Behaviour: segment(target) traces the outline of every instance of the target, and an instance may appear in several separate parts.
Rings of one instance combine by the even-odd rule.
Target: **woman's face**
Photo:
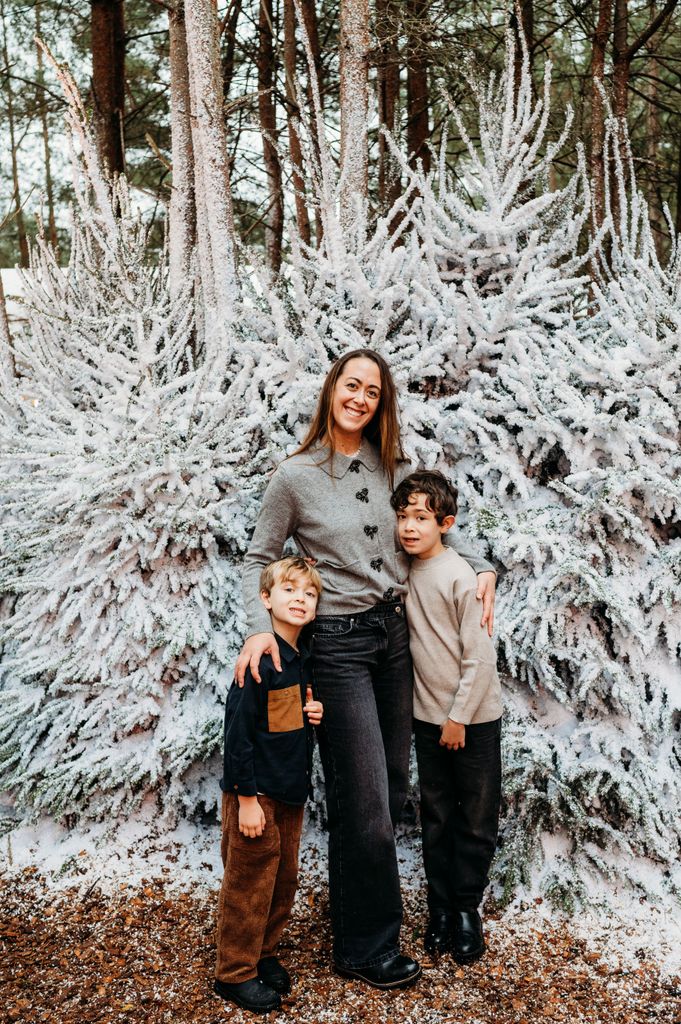
[[[371,359],[364,357],[357,357],[348,361],[343,368],[335,385],[332,402],[332,415],[334,423],[334,431],[343,434],[360,434],[371,420],[379,405],[381,393],[381,378],[379,366]]]

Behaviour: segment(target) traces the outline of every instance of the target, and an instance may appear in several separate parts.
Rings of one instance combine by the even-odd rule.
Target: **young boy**
[[[291,557],[267,565],[260,578],[261,599],[269,612],[281,655],[282,671],[276,672],[269,654],[260,660],[260,684],[247,672],[243,688],[233,684],[226,699],[222,815],[222,855],[224,870],[218,913],[215,992],[245,1009],[262,1014],[281,1007],[280,994],[290,991],[290,976],[274,955],[277,945],[289,917],[297,886],[298,852],[305,803],[310,789],[310,767],[313,738],[310,723],[318,725],[324,712],[320,702],[313,700],[309,654],[297,641],[302,628],[314,618],[322,583],[318,573],[301,558]]]
[[[494,645],[481,624],[475,572],[455,551],[443,545],[443,536],[453,527],[457,510],[457,492],[440,472],[417,472],[407,477],[396,489],[391,500],[397,515],[399,540],[411,559],[406,608],[414,670],[414,728],[421,801],[422,840],[430,919],[425,938],[426,951],[435,954],[451,950],[460,964],[476,960],[485,950],[479,909],[496,843],[501,789],[500,731],[502,708]]]

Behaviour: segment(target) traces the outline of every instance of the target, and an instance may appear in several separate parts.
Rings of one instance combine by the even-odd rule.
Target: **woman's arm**
[[[264,494],[261,509],[251,543],[244,560],[242,591],[247,620],[247,638],[235,665],[235,678],[239,686],[243,686],[245,671],[248,666],[255,680],[260,683],[259,664],[262,654],[269,653],[277,670],[282,671],[278,646],[272,632],[270,617],[260,598],[260,576],[263,568],[271,562],[280,558],[286,541],[294,532],[296,517],[296,505],[284,473],[278,468],[272,477]]]

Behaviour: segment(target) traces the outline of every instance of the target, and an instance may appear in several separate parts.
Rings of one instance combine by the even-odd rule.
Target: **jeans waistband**
[[[313,628],[315,622],[320,623],[340,621],[341,622],[347,622],[372,616],[386,617],[392,614],[397,614],[402,615],[404,612],[404,606],[400,597],[391,601],[384,602],[380,602],[360,612],[350,613],[341,615],[321,616],[316,617],[312,624]]]

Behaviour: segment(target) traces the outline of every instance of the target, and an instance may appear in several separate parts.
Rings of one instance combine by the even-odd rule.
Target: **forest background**
[[[416,460],[451,471],[462,493],[462,524],[499,567],[497,646],[505,690],[505,804],[494,891],[502,904],[526,890],[568,911],[601,900],[613,882],[667,909],[679,898],[681,673],[680,389],[681,261],[677,244],[681,171],[679,11],[675,2],[499,5],[382,0],[149,3],[98,0],[88,5],[0,1],[3,53],[2,262],[23,267],[21,303],[0,319],[1,420],[0,573],[0,764],[7,851],[23,820],[53,819],[72,830],[144,815],[155,825],[215,821],[223,696],[243,630],[239,570],[268,472],[300,438],[329,363],[346,348],[369,344],[388,357],[397,379],[406,449]]]
[[[512,4],[450,3],[445,0],[379,0],[366,9],[363,45],[372,103],[369,123],[369,197],[375,209],[386,209],[401,189],[379,126],[395,134],[408,152],[429,165],[447,123],[443,91],[465,110],[471,99],[460,72],[463,64],[485,71],[503,68],[506,32],[511,21],[525,33],[535,89],[541,86],[546,61],[553,63],[550,138],[560,135],[563,111],[569,104],[575,112],[572,138],[553,164],[554,185],[566,181],[577,165],[577,140],[589,141],[590,168],[598,176],[604,113],[596,83],[603,82],[611,93],[615,116],[627,118],[639,185],[650,205],[652,225],[659,245],[669,244],[663,209],[668,204],[677,233],[681,224],[681,41],[676,3],[589,0],[582,3],[521,3],[515,16]],[[28,240],[35,232],[35,213],[41,208],[52,241],[68,248],[65,218],[70,199],[69,177],[65,172],[65,100],[33,39],[42,37],[60,61],[67,61],[98,126],[101,147],[112,171],[125,173],[153,227],[151,246],[162,245],[164,208],[169,204],[171,180],[169,21],[182,6],[161,0],[132,0],[83,4],[3,0],[0,10],[2,25],[2,117],[4,140],[0,161],[4,224],[0,254],[3,267],[28,266]],[[299,38],[296,52],[290,49],[294,0],[237,0],[219,6],[220,59],[237,236],[264,248],[266,226],[272,225],[270,262],[278,265],[283,229],[282,203],[292,200],[292,182],[274,147],[262,140],[285,141],[296,107],[291,74],[304,73],[306,58]],[[308,27],[325,122],[332,136],[340,134],[340,3],[302,0],[300,10]],[[463,150],[461,139],[452,136],[448,149],[454,167]]]

